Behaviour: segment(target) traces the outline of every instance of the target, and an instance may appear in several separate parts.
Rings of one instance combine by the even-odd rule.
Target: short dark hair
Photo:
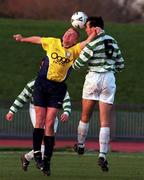
[[[102,17],[101,16],[97,17],[95,16],[92,16],[88,17],[86,22],[88,22],[89,20],[90,24],[89,22],[90,27],[99,27],[103,29],[104,29],[104,22]]]

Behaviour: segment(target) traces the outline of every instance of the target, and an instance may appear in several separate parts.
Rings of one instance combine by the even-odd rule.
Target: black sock
[[[37,151],[41,151],[41,146],[44,134],[44,129],[40,128],[34,128],[33,135],[33,148],[34,152]]]
[[[55,143],[55,137],[53,136],[44,136],[44,142],[45,146],[44,157],[48,160],[46,161],[50,161],[52,156]]]

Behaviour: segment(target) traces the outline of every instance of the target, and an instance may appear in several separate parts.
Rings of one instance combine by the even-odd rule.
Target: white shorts
[[[83,93],[82,98],[85,99],[95,100],[104,102],[109,104],[113,104],[115,95],[116,87],[115,81],[115,77],[113,73],[114,72],[99,73],[93,72],[89,72],[86,76],[83,88]]]
[[[36,121],[36,116],[35,109],[34,105],[30,103],[29,107],[29,111],[30,117],[33,127],[35,127]],[[57,131],[58,125],[58,118],[56,117],[54,124],[54,133],[58,132]]]

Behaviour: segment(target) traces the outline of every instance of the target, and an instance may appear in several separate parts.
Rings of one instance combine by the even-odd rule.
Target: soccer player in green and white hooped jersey
[[[30,117],[33,127],[35,127],[36,119],[35,111],[33,103],[33,97],[32,97],[35,80],[36,79],[32,79],[32,80],[28,82],[26,86],[25,86],[23,90],[17,97],[10,108],[9,111],[6,116],[6,120],[10,120],[9,121],[13,120],[14,114],[18,112],[17,111],[23,107],[24,105],[25,104],[30,101],[29,110]],[[62,106],[64,111],[61,116],[61,121],[67,121],[71,113],[71,104],[70,97],[68,91],[67,92],[64,99]],[[22,163],[22,167],[24,171],[27,171],[30,160],[33,159],[33,150],[32,150],[24,155],[22,155],[21,159]],[[54,130],[55,134],[57,132],[58,122],[58,118],[56,117],[54,125]],[[44,151],[44,145],[41,145],[41,149],[42,155],[43,157]]]
[[[88,66],[89,72],[95,72],[99,73],[110,72],[118,72],[124,69],[124,61],[122,57],[121,52],[118,46],[118,44],[116,40],[110,36],[105,34],[104,30],[101,30],[101,32],[93,41],[88,44],[87,45],[82,52],[79,57],[75,62],[73,65],[74,70],[75,69],[79,69],[84,66],[88,61]],[[108,49],[105,49],[106,48]]]
[[[98,160],[98,164],[103,171],[108,171],[108,162],[106,158],[106,155],[108,151],[108,147],[110,136],[110,126],[112,106],[114,101],[115,93],[116,89],[115,78],[115,72],[118,72],[124,69],[124,60],[121,54],[118,44],[114,38],[110,36],[105,34],[104,27],[104,23],[102,17],[88,17],[86,24],[86,31],[89,36],[92,32],[93,28],[97,29],[96,30],[96,35],[94,39],[89,43],[85,47],[80,54],[79,58],[74,62],[73,67],[75,69],[79,69],[88,63],[88,68],[89,70],[86,76],[85,81],[83,88],[82,101],[82,111],[81,118],[79,122],[78,131],[78,135],[77,144],[74,145],[74,150],[79,154],[84,154],[85,140],[88,132],[89,122],[93,111],[95,107],[97,101],[99,105],[100,116],[99,114],[100,119],[100,123],[99,144],[100,150]]]

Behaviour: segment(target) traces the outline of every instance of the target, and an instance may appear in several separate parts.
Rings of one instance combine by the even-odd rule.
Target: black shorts
[[[33,96],[34,100],[34,104],[35,106],[46,107],[44,108],[48,107],[61,108],[63,103],[63,100],[65,96],[67,89],[67,87],[65,83],[63,82],[56,82],[45,79],[38,77],[35,82]]]

